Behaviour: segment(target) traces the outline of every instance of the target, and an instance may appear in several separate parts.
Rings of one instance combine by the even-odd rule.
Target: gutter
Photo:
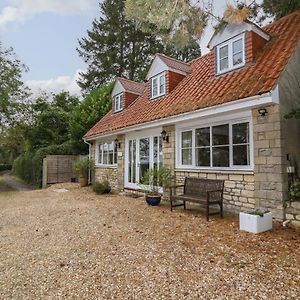
[[[88,142],[87,142],[85,138],[83,138],[84,143],[88,145],[89,147],[89,162],[91,159],[91,148],[92,144]],[[91,169],[89,166],[88,179],[88,184],[91,184]]]
[[[123,128],[107,133],[100,134],[83,138],[86,140],[94,140],[100,137],[108,137],[113,135],[127,133],[131,131],[137,130],[141,130],[165,125],[169,125],[177,122],[181,122],[194,119],[212,116],[220,114],[236,112],[242,111],[247,109],[251,109],[273,104],[279,104],[278,84],[273,90],[273,91],[265,93],[261,95],[252,96],[234,101],[229,102],[211,107],[209,107],[190,112],[186,112],[181,114],[151,121],[130,126]]]

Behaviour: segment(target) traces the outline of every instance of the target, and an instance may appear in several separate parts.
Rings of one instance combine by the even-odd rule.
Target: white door
[[[125,163],[125,187],[135,189],[141,188],[141,180],[144,174],[151,168],[162,165],[162,138],[158,135],[148,135],[148,136],[129,138],[126,140]]]

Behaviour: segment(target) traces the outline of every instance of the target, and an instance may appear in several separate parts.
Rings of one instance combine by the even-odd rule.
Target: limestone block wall
[[[96,167],[95,170],[95,181],[103,182],[103,181],[107,180],[113,190],[118,190],[118,172],[117,168],[112,168]]]
[[[287,220],[290,220],[291,224],[295,226],[300,227],[300,201],[296,201],[292,202],[288,202],[287,204],[287,207],[285,211],[285,216]]]
[[[224,185],[224,192],[223,196],[224,206],[225,210],[235,212],[245,211],[255,207],[254,188],[254,174],[233,173],[219,172],[218,173],[194,171],[181,171],[177,170],[176,173],[176,178],[177,184],[184,184],[184,177],[193,177],[211,179],[218,179],[225,180]]]

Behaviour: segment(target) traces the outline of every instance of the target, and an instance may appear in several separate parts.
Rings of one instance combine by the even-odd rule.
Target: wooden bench
[[[216,180],[186,177],[183,185],[174,186],[170,188],[170,198],[171,212],[173,209],[173,207],[184,206],[184,209],[186,209],[186,202],[198,203],[204,205],[206,208],[206,217],[209,222],[209,216],[219,214],[222,219],[223,217],[223,198],[224,180]],[[210,212],[210,206],[217,205],[221,208],[219,212]],[[183,188],[183,193],[176,195],[176,188]],[[176,202],[176,204],[173,203]]]

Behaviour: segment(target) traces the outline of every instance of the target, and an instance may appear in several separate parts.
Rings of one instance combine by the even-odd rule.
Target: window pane
[[[220,60],[220,71],[221,71],[228,68],[228,58],[227,58]]]
[[[165,94],[165,76],[164,73],[161,77],[160,75],[160,92],[159,90],[160,94]]]
[[[191,165],[192,163],[192,149],[182,149],[182,165]]]
[[[158,165],[158,137],[154,137],[153,144],[153,163],[154,167],[157,167]]]
[[[102,157],[103,145],[101,144],[99,144],[98,153],[98,163],[100,164],[104,163],[102,161]]]
[[[243,46],[242,48],[243,44],[242,46],[242,39],[240,39],[234,42],[233,43],[233,54],[235,54],[239,52],[242,52],[243,48],[242,50]]]
[[[233,146],[233,165],[249,165],[249,145],[240,145],[238,146]]]
[[[152,97],[153,97],[157,96],[158,92],[157,79],[158,78],[153,78],[152,81]]]
[[[249,123],[239,123],[241,124],[236,124],[232,125],[233,144],[237,144],[248,143],[249,141]]]
[[[213,141],[213,145],[228,145],[229,143],[229,126],[227,123],[226,125],[214,126],[212,128]]]
[[[228,45],[221,47],[219,51],[219,58],[221,59],[227,57],[228,57]]]
[[[233,57],[233,65],[237,65],[243,63],[243,55],[241,51],[240,53],[234,54]]]
[[[185,148],[192,147],[192,131],[185,131],[187,132],[182,132],[182,148]]]
[[[210,148],[196,148],[196,165],[199,166],[210,166]]]
[[[213,147],[212,152],[213,150],[213,166],[216,167],[229,167],[229,146],[221,147]]]
[[[196,129],[195,136],[196,134],[196,147],[203,146],[210,146],[210,127],[208,127],[204,128]]]
[[[121,111],[123,108],[123,94],[121,94],[120,97],[120,101],[119,106]]]

